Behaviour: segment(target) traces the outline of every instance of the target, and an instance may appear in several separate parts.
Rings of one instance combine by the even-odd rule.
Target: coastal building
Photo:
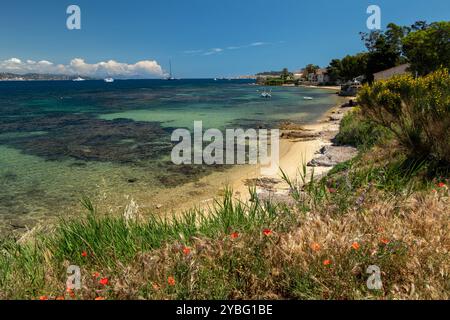
[[[313,83],[317,85],[328,83],[330,80],[327,69],[323,68],[316,70],[315,73],[309,73],[307,78],[309,82]]]
[[[295,71],[294,70],[293,75],[294,80],[298,80],[303,79],[304,73],[304,71],[302,70],[297,70],[299,71]]]
[[[374,79],[375,81],[391,79],[390,78],[396,75],[402,75],[408,73],[408,69],[411,65],[407,63],[408,64],[404,64],[385,70],[384,70],[374,74]]]

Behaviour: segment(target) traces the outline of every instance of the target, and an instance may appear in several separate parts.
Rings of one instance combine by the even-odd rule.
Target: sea
[[[34,81],[0,82],[0,233],[18,230],[27,230],[43,221],[78,215],[82,210],[79,200],[87,196],[100,208],[104,208],[109,215],[122,210],[131,199],[143,199],[162,192],[170,195],[172,191],[182,185],[199,179],[219,170],[227,172],[227,167],[198,165],[174,165],[169,157],[174,144],[170,140],[173,130],[180,128],[192,129],[195,121],[202,121],[204,130],[211,128],[222,130],[229,128],[275,128],[285,121],[301,124],[317,121],[338,99],[332,91],[323,89],[295,87],[273,87],[271,100],[262,98],[260,92],[265,88],[255,85],[252,80],[203,80],[117,80],[111,84],[100,81]],[[314,100],[303,100],[306,95]]]

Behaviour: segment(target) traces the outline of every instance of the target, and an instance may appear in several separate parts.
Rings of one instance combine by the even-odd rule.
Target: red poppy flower
[[[352,247],[354,250],[359,250],[360,246],[357,242],[353,242]]]
[[[237,239],[239,237],[239,233],[238,232],[234,232],[229,236],[233,239]]]
[[[168,278],[168,282],[169,286],[175,286],[176,282],[174,278],[175,277],[169,276]]]
[[[389,244],[390,241],[387,239],[384,238],[380,240],[380,242],[386,245]]]
[[[41,296],[40,295],[39,300],[44,301],[44,300],[48,300],[48,297],[46,296]]]
[[[96,278],[100,277],[100,274],[97,272],[95,272],[91,275]]]
[[[108,278],[104,277],[106,278],[101,278],[99,281],[99,283],[103,285],[107,285],[109,282]]]
[[[446,187],[445,183],[441,182],[438,184],[439,189],[440,188],[442,188]]]
[[[97,297],[96,296],[95,300],[105,300],[105,298],[103,297],[99,297],[101,296]]]
[[[183,248],[183,252],[185,255],[189,255],[191,253],[191,249],[187,247],[185,247]]]
[[[56,296],[56,300],[65,300],[64,296],[58,296],[57,298]]]
[[[87,256],[87,252],[85,251],[84,250],[81,254],[82,257],[86,257]]]
[[[324,259],[323,264],[325,266],[327,266],[331,264],[331,260],[327,260],[329,259],[325,260]]]
[[[264,235],[266,236],[270,236],[272,234],[272,230],[268,229],[264,229],[263,232]]]
[[[66,289],[67,292],[72,298],[75,297],[75,292],[74,294],[73,289],[69,288]]]

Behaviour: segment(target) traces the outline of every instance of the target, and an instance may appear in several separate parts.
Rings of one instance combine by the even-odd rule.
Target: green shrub
[[[363,117],[360,110],[356,110],[347,114],[346,114],[341,123],[339,132],[335,139],[338,144],[345,145],[349,145],[365,149],[372,146],[386,136],[387,136],[387,130],[371,121],[368,120]]]
[[[450,77],[447,69],[442,69],[423,77],[415,78],[411,75],[396,76],[388,80],[376,82],[371,86],[366,85],[360,92],[358,99],[361,106],[362,113],[365,118],[382,126],[394,134],[400,144],[406,149],[408,156],[418,159],[431,159],[450,164]]]

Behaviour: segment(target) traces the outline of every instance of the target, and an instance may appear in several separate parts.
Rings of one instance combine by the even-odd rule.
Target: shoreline
[[[288,185],[282,181],[280,173],[269,176],[262,176],[258,165],[236,165],[229,168],[213,172],[199,179],[169,189],[159,189],[137,194],[124,194],[122,200],[109,197],[113,196],[103,192],[100,199],[96,204],[98,211],[105,215],[120,215],[131,210],[143,217],[154,215],[165,216],[178,215],[186,211],[197,209],[208,209],[218,200],[222,198],[226,188],[232,189],[234,198],[241,201],[250,201],[249,187],[254,186],[261,198],[274,197],[286,200],[290,198]],[[332,120],[333,115],[341,110],[342,104],[352,99],[347,97],[339,97],[332,106],[314,122],[302,125],[291,123],[280,124],[280,137],[280,168],[292,179],[296,179],[298,170],[303,164],[307,164],[315,158],[322,147],[331,144],[331,140],[339,130],[340,119]],[[27,233],[36,228],[42,227],[43,222],[41,221],[30,227],[13,228],[11,232]],[[308,167],[308,175],[313,169],[316,175],[322,175],[329,171],[332,167]],[[74,207],[66,208],[69,213],[81,214],[85,211],[80,203]],[[304,132],[313,137],[302,138]]]
[[[190,209],[206,209],[214,204],[216,200],[223,196],[225,188],[231,188],[234,198],[241,201],[248,201],[250,197],[248,188],[255,185],[257,194],[263,197],[274,197],[287,199],[289,194],[289,187],[281,178],[280,171],[276,174],[267,176],[260,173],[259,165],[244,165],[235,167],[219,172],[214,172],[196,181],[172,188],[169,194],[166,189],[159,192],[151,199],[159,199],[152,205],[145,205],[141,208],[147,211],[144,215],[161,213],[162,215],[179,214]],[[280,168],[292,179],[296,179],[299,168],[304,164],[309,164],[318,154],[322,147],[332,145],[332,140],[339,131],[340,122],[344,114],[353,108],[341,108],[353,97],[340,97],[336,103],[315,122],[303,125],[285,124],[280,127]],[[318,166],[312,167],[308,166],[307,172],[309,175],[313,169],[315,176],[326,174],[333,167],[325,166]],[[302,138],[305,133],[310,137]],[[336,118],[336,114],[343,115]]]

